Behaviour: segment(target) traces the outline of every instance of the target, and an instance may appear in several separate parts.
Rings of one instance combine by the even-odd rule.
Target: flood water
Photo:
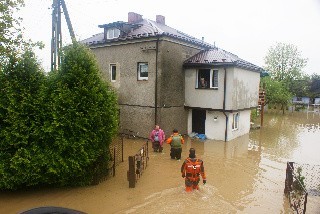
[[[87,213],[115,213],[119,214],[142,213],[293,213],[289,207],[287,198],[283,194],[285,179],[286,162],[290,161],[315,165],[320,165],[320,115],[293,112],[285,115],[279,114],[265,114],[263,128],[255,130],[244,136],[229,142],[207,140],[203,142],[196,139],[186,138],[186,142],[183,148],[183,157],[187,157],[189,147],[195,147],[197,156],[203,159],[207,176],[207,185],[200,185],[200,190],[189,193],[184,192],[184,181],[181,177],[180,170],[183,161],[171,160],[169,154],[169,146],[165,144],[163,154],[150,152],[148,166],[134,188],[130,188],[126,176],[128,165],[127,156],[135,154],[145,140],[131,139],[125,140],[125,160],[117,167],[115,176],[95,186],[72,188],[45,189],[11,192],[0,192],[0,213],[16,213],[36,207],[43,206],[60,206],[80,210]],[[320,196],[308,196],[307,213],[320,213]]]

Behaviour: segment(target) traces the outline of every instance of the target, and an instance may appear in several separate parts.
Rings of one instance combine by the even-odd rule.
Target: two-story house
[[[228,141],[245,134],[249,132],[250,128],[250,117],[251,109],[256,108],[259,91],[260,74],[261,68],[241,59],[237,56],[224,50],[217,48],[213,48],[208,50],[204,50],[195,55],[184,62],[185,72],[185,107],[188,112],[188,132],[206,133],[207,138]],[[206,83],[204,86],[202,82]]]
[[[183,134],[195,132],[206,134],[208,138],[227,141],[243,134],[248,133],[250,124],[250,109],[257,106],[260,68],[239,58],[234,55],[205,42],[165,25],[165,17],[160,15],[156,16],[156,21],[145,19],[139,14],[131,12],[128,15],[128,22],[115,22],[98,26],[104,30],[103,32],[81,41],[89,46],[96,56],[100,67],[106,78],[118,93],[120,110],[120,131],[127,129],[132,130],[142,137],[147,137],[155,124],[159,124],[168,136],[175,127]],[[199,88],[201,78],[208,85],[203,88]],[[205,58],[211,55],[215,58]]]

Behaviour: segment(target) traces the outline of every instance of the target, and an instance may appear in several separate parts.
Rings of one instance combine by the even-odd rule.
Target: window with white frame
[[[116,72],[116,65],[114,64],[110,64],[110,76],[111,82],[116,82],[116,75],[117,77]]]
[[[145,63],[140,62],[139,64],[138,62],[138,80],[148,80],[148,63],[143,62]]]
[[[111,28],[107,30],[107,39],[109,39],[118,38],[120,35],[120,30],[116,28]]]
[[[237,130],[239,127],[239,112],[235,113],[233,115],[232,127],[232,130]]]
[[[208,69],[199,69],[197,72],[196,84],[196,88],[200,89],[213,88],[218,88],[218,70]]]

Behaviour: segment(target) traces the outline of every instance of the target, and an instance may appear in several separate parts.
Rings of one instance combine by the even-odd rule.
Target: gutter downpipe
[[[155,85],[155,125],[159,124],[158,123],[158,118],[157,120],[158,112],[157,108],[158,104],[158,53],[159,39],[159,35],[157,35],[156,48],[156,68]]]
[[[225,74],[224,77],[224,91],[223,106],[223,114],[225,115],[226,119],[225,135],[225,142],[227,141],[228,129],[227,130],[228,126],[228,116],[225,112],[226,100],[226,82],[227,84],[226,75],[227,75],[226,71],[226,67],[224,67]]]

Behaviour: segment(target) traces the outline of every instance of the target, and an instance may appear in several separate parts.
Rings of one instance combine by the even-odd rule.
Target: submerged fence
[[[114,178],[116,171],[116,166],[118,166],[122,161],[123,163],[124,143],[123,145],[124,138],[123,136],[119,136],[114,139],[113,140],[111,144],[109,145],[110,159],[107,163],[104,163],[106,159],[102,158],[99,162],[99,164],[105,165],[104,169],[106,169],[107,170],[99,171],[95,172],[92,183],[93,184],[95,185],[101,182],[106,180],[108,177],[113,176]]]
[[[129,188],[135,188],[135,185],[137,181],[141,176],[144,170],[146,169],[149,157],[148,154],[148,141],[146,141],[136,154],[128,157],[129,166],[129,170],[127,172],[127,178],[129,182]]]
[[[284,193],[288,197],[291,208],[298,213],[306,213],[307,205],[307,199],[308,195],[320,196],[320,165],[301,164],[292,162],[287,162],[286,176]]]

